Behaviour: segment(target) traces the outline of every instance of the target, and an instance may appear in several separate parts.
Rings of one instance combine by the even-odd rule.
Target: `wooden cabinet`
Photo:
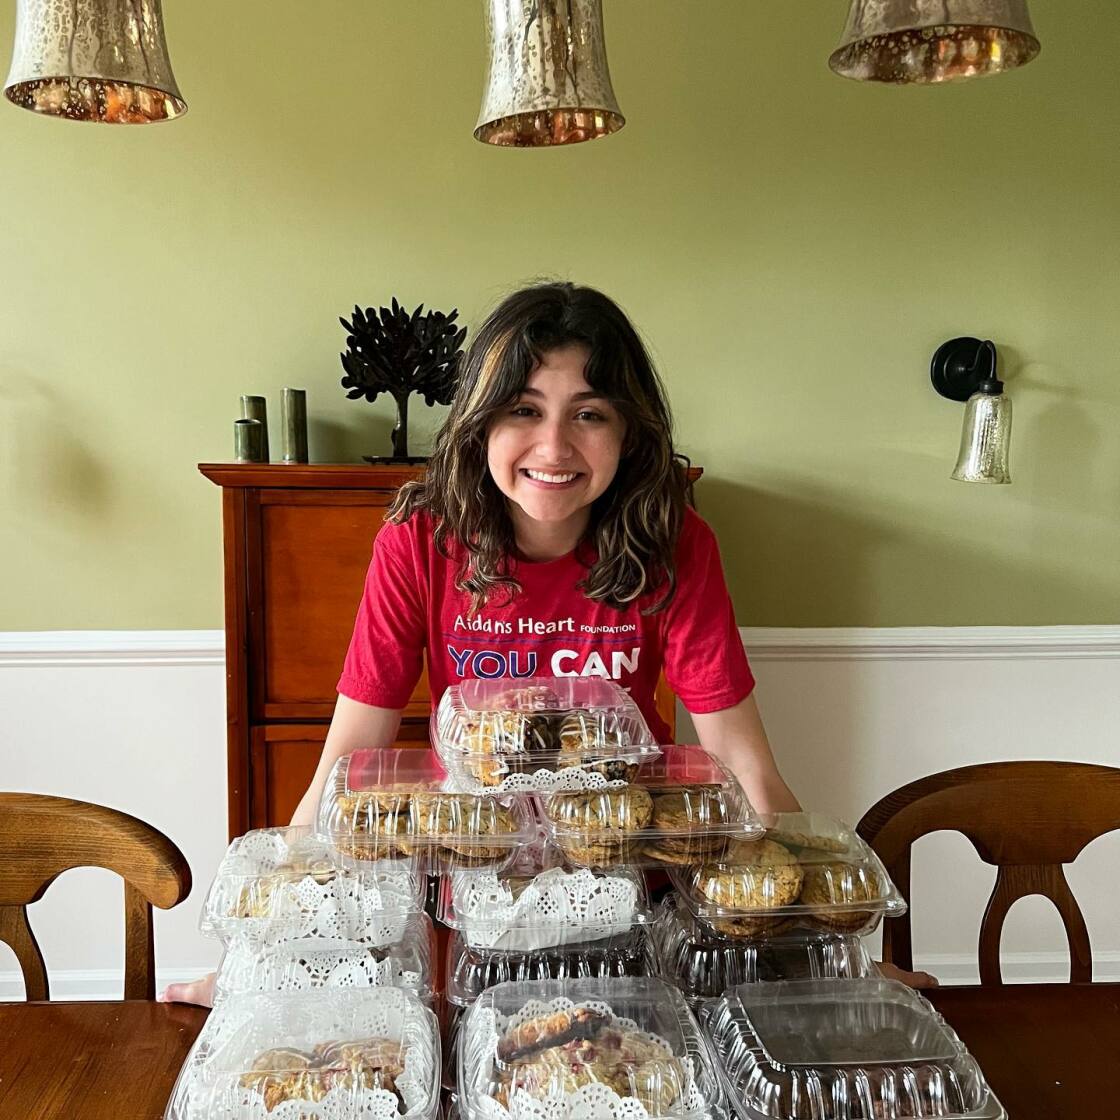
[[[374,538],[393,495],[404,482],[421,476],[422,468],[329,465],[203,464],[198,469],[222,489],[224,546],[229,830],[231,838],[251,828],[286,824],[314,772],[336,698],[335,689],[352,630]],[[427,747],[430,701],[425,674],[405,710],[397,742],[398,746]],[[674,727],[674,698],[662,682],[657,705],[670,726]]]

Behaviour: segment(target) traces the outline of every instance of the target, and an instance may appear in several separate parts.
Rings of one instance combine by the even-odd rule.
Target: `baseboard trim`
[[[999,627],[804,628],[740,628],[743,641],[753,661],[793,660],[806,661],[850,660],[885,660],[1111,658],[1120,657],[1120,626]]]
[[[48,972],[51,1000],[112,1001],[123,999],[123,973],[120,969],[50,970]],[[157,993],[170,983],[190,982],[211,971],[212,966],[200,965],[192,968],[157,970]],[[0,1002],[22,1001],[25,997],[22,974],[15,970],[0,971]]]
[[[123,977],[120,970],[106,969],[55,970],[50,973],[51,999],[101,1001],[122,999]],[[1068,981],[1069,958],[1065,953],[1005,953],[1002,959],[1004,981],[1010,983],[1063,983]],[[977,958],[970,954],[930,954],[917,959],[916,966],[935,975],[943,985],[978,983]],[[1094,954],[1094,980],[1104,982],[1120,982],[1120,950]],[[206,965],[162,970],[157,971],[157,992],[168,984],[192,981],[210,970]],[[0,971],[0,1002],[23,1000],[24,992],[21,974],[14,970]]]

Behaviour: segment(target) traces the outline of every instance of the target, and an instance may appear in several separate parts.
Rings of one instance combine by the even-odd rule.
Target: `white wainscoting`
[[[1120,627],[885,629],[744,629],[743,636],[759,681],[758,699],[783,770],[804,804],[853,820],[885,792],[924,774],[972,762],[1020,758],[1050,758],[1120,764],[1120,636]],[[218,948],[197,933],[198,909],[225,843],[225,745],[223,637],[220,631],[0,633],[0,789],[46,792],[113,805],[154,824],[174,839],[190,861],[196,883],[189,899],[172,913],[155,912],[159,983],[193,976],[215,964]],[[32,921],[45,955],[55,998],[118,998],[124,956],[121,883],[107,871],[67,871],[32,910]],[[915,948],[919,963],[949,981],[974,981],[978,924],[995,875],[959,834],[937,834],[918,843],[914,861]],[[1089,925],[1098,978],[1120,979],[1120,900],[1113,886],[1120,855],[1120,832],[1094,842],[1067,871]],[[1046,902],[1034,898],[1015,904],[1005,933],[1004,976],[1014,980],[1062,980],[1068,967],[1059,919]],[[22,989],[11,951],[0,944],[0,998],[20,998]]]

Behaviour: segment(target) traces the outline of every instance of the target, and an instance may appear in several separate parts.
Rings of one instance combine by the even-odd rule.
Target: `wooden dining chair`
[[[124,879],[125,944],[124,999],[155,999],[155,972],[152,905],[168,910],[186,898],[192,885],[188,862],[177,846],[157,829],[125,813],[99,805],[58,797],[26,793],[0,793],[0,940],[12,947],[23,972],[27,1000],[49,1000],[49,988],[44,959],[28,922],[27,906],[39,899],[62,872],[75,867],[93,866],[111,869]]]
[[[1051,899],[1061,916],[1070,949],[1070,982],[1089,982],[1092,978],[1092,959],[1087,927],[1061,866],[1071,862],[1094,838],[1120,828],[1120,770],[1099,765],[1068,762],[1016,761],[966,766],[921,778],[886,795],[863,816],[856,830],[875,850],[908,903],[911,895],[911,847],[916,840],[932,832],[950,830],[965,834],[983,860],[999,870],[982,922],[979,939],[979,965],[981,984],[1001,984],[1000,943],[1005,916],[1016,899],[1037,894]],[[882,958],[906,970],[913,969],[910,913],[884,922]]]

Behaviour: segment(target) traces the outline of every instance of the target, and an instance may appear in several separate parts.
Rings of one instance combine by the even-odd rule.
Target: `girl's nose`
[[[559,463],[569,458],[572,453],[572,445],[567,425],[561,422],[544,422],[538,434],[538,454],[551,463]]]

